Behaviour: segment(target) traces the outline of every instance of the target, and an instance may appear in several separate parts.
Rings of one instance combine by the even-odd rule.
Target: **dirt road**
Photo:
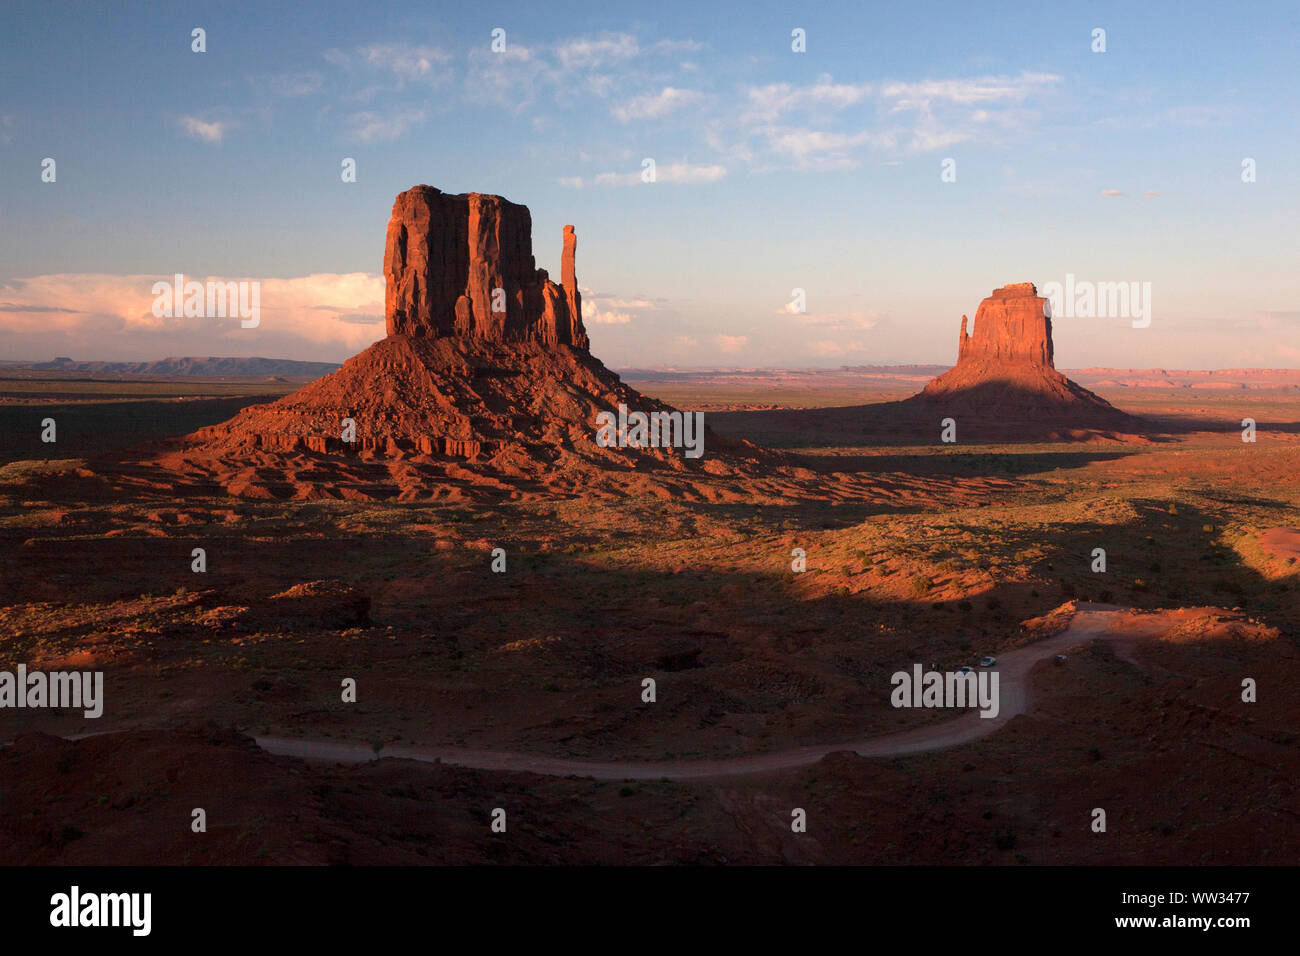
[[[1099,604],[1080,604],[1068,628],[1057,635],[1001,655],[995,669],[1000,673],[1000,708],[997,718],[983,718],[974,710],[950,721],[861,741],[802,747],[776,752],[720,759],[654,762],[634,761],[590,761],[486,750],[398,745],[387,746],[378,752],[369,744],[304,738],[256,737],[256,743],[270,753],[328,762],[359,763],[386,757],[435,762],[487,770],[518,771],[554,776],[577,776],[608,780],[694,780],[782,770],[813,764],[832,752],[851,751],[864,756],[884,757],[952,747],[991,734],[1029,706],[1028,675],[1034,664],[1094,639],[1115,640],[1126,647],[1134,641],[1161,633],[1172,621],[1164,614],[1136,617],[1117,607]]]

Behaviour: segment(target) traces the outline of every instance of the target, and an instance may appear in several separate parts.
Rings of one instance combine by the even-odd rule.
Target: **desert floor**
[[[629,380],[644,393],[705,414],[711,429],[854,475],[864,490],[851,500],[690,501],[661,496],[508,496],[490,502],[184,497],[113,480],[113,464],[142,443],[181,435],[295,388],[300,382],[98,381],[24,376],[0,382],[0,670],[103,670],[107,705],[97,721],[69,711],[0,709],[0,863],[728,863],[1024,864],[1069,863],[1300,863],[1300,576],[1300,389],[1085,385],[1153,425],[1140,440],[947,445],[875,435],[859,408],[915,392],[911,382],[732,377]],[[1028,705],[990,733],[937,748],[877,757],[850,752],[865,741],[964,719],[951,711],[891,708],[890,675],[918,663],[944,671],[1068,634],[1065,663],[1038,659],[1022,676]],[[258,748],[254,737],[333,743],[366,761],[306,760]],[[555,773],[452,765],[453,753],[527,754]],[[630,779],[563,775],[564,761],[628,767]],[[717,775],[646,774],[653,763],[722,767]],[[1093,604],[1131,610],[1074,632]],[[796,767],[769,758],[801,748],[832,750]],[[391,756],[401,751],[448,754],[443,764]],[[58,442],[40,442],[42,418],[59,421]],[[191,832],[191,810],[206,809],[207,833]],[[507,811],[506,833],[489,829],[494,807]],[[806,810],[807,833],[791,832],[793,809]],[[1240,421],[1258,422],[1257,441],[1242,442]],[[492,548],[506,550],[506,573],[492,572]],[[206,550],[207,571],[191,571],[192,549]],[[642,702],[643,679],[656,680],[656,702]],[[1093,832],[1093,809],[1106,810],[1107,832]],[[1106,550],[1106,573],[1092,571],[1094,548]],[[1256,682],[1258,702],[1242,702],[1244,679]],[[347,678],[357,681],[356,703],[340,699]],[[792,571],[795,548],[806,554],[806,571]]]

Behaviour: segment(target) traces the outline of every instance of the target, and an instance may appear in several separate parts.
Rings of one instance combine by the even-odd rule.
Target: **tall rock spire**
[[[577,286],[575,267],[575,259],[577,240],[573,225],[565,225],[564,229],[561,274],[562,286],[565,292],[568,311],[576,329],[581,333],[581,296]],[[585,331],[582,336],[585,340]]]

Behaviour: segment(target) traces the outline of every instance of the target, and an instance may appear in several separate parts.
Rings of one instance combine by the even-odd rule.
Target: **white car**
[[[985,656],[980,660],[979,665],[981,667],[993,667],[997,662],[996,657],[990,656]]]

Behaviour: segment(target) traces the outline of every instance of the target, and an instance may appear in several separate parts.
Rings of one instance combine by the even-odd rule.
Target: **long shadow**
[[[891,674],[917,663],[947,671],[1028,639],[1017,624],[1073,598],[1152,608],[1174,604],[1234,604],[1295,634],[1298,610],[1291,596],[1253,572],[1205,526],[1222,526],[1223,515],[1151,501],[1127,524],[989,527],[958,519],[955,529],[975,539],[952,542],[953,559],[1008,566],[1017,572],[949,588],[939,540],[916,577],[916,596],[894,599],[850,587],[864,559],[822,551],[810,540],[806,575],[790,573],[788,552],[774,548],[769,570],[728,571],[702,559],[675,570],[652,554],[632,567],[577,553],[524,554],[508,539],[509,572],[493,574],[485,551],[470,547],[431,551],[428,534],[346,532],[321,520],[319,509],[292,510],[270,528],[240,523],[166,539],[87,536],[65,527],[0,528],[0,553],[21,561],[0,561],[0,586],[9,605],[49,601],[70,623],[33,640],[30,626],[7,637],[8,658],[125,648],[106,656],[106,730],[120,720],[180,723],[198,714],[244,729],[380,741],[395,728],[418,743],[462,745],[609,760],[687,760],[850,741],[953,717],[949,711],[901,712],[890,709]],[[974,828],[996,806],[999,826],[1026,826],[1039,806],[1030,798],[1068,781],[1132,793],[1134,772],[1146,773],[1134,799],[1153,807],[1188,805],[1185,771],[1207,755],[1200,742],[1266,741],[1281,732],[1277,718],[1234,718],[1223,704],[1201,705],[1211,694],[1171,679],[1149,693],[1150,673],[1091,667],[1121,708],[1131,693],[1146,723],[1116,722],[1104,706],[1074,690],[1073,711],[1011,738],[1005,755],[983,748],[950,754],[952,774],[936,783],[918,766],[919,792],[909,777],[922,758],[862,765],[873,802],[934,804],[933,815],[881,821],[877,843],[900,829],[939,825],[952,832]],[[342,579],[373,597],[371,628],[274,617],[273,595],[300,581]],[[1259,770],[1235,755],[1226,763],[1235,814],[1263,813],[1289,797],[1276,767]],[[238,767],[197,753],[202,786],[235,807],[245,795]],[[169,596],[183,587],[201,592],[182,605],[141,604],[137,617],[101,613],[103,602],[145,591]],[[1205,642],[1206,671],[1220,659],[1229,690],[1252,651],[1250,641]],[[85,801],[42,803],[24,829],[86,823]],[[1065,731],[1092,723],[1101,749],[1090,759],[1066,732],[1063,746],[1032,734],[1053,734],[1053,720]],[[195,622],[196,605],[213,610],[239,604],[257,613],[223,628]],[[49,710],[9,712],[6,735],[51,727]],[[492,790],[537,786],[476,772],[469,785],[479,804]],[[98,833],[125,839],[138,825],[139,810],[98,820]],[[956,803],[928,792],[956,780],[978,794],[976,803]],[[938,858],[989,862],[974,851],[944,844],[932,850]],[[1205,847],[1196,829],[1171,838],[1193,860]],[[208,547],[208,575],[188,571],[189,547]],[[339,703],[340,678],[357,677],[360,704]],[[835,790],[849,789],[843,761],[821,767]],[[639,698],[645,677],[657,681],[658,701],[650,706]],[[825,781],[801,776],[813,801],[824,802]],[[123,765],[150,768],[158,757],[140,749]],[[1107,573],[1089,570],[1096,546],[1108,550]],[[535,516],[509,529],[524,537],[546,524]],[[382,782],[390,788],[406,781],[389,761]],[[350,795],[358,780],[350,774],[336,788]],[[428,816],[427,805],[410,804],[406,815]]]
[[[1019,623],[1074,599],[1153,609],[1181,605],[1237,606],[1295,636],[1300,617],[1289,582],[1267,581],[1215,536],[1222,516],[1154,502],[1139,505],[1138,519],[1120,526],[1089,522],[1060,527],[952,524],[952,530],[896,547],[883,537],[864,542],[864,551],[827,551],[809,538],[806,576],[790,572],[788,546],[772,544],[770,570],[719,570],[705,563],[684,567],[646,551],[646,565],[628,567],[625,548],[613,560],[577,553],[528,551],[502,533],[510,564],[507,574],[492,574],[486,549],[458,548],[430,552],[428,535],[339,533],[319,511],[291,512],[278,521],[175,528],[169,537],[90,535],[57,525],[5,531],[0,541],[17,559],[0,565],[0,586],[9,605],[52,604],[46,613],[68,615],[68,624],[40,638],[73,649],[85,638],[108,633],[153,657],[185,659],[203,647],[243,659],[251,652],[243,639],[252,629],[307,638],[309,645],[290,654],[306,679],[327,662],[391,670],[409,684],[411,644],[395,656],[383,635],[427,635],[427,653],[482,668],[489,684],[505,644],[527,657],[529,679],[560,681],[577,699],[610,682],[708,668],[710,691],[673,705],[704,727],[713,711],[773,714],[791,705],[820,699],[830,713],[853,714],[855,705],[883,706],[890,672],[919,660],[953,667],[1020,642]],[[380,637],[357,643],[337,640],[349,622],[305,622],[270,597],[301,582],[340,580],[374,599],[370,615]],[[241,624],[219,631],[195,621],[194,608],[229,608]],[[135,622],[105,612],[105,603],[141,598]],[[192,547],[207,549],[208,572],[196,575],[189,567]],[[1092,572],[1095,547],[1107,552],[1106,573]],[[23,636],[10,639],[15,660],[28,653]],[[181,595],[162,609],[142,596]],[[756,661],[772,672],[754,685]],[[752,565],[757,544],[740,544]],[[533,526],[518,522],[510,530],[527,535]]]
[[[1028,391],[1013,400],[1004,388],[997,394],[1004,407],[972,400],[928,404],[912,400],[817,408],[716,412],[708,413],[708,423],[719,433],[776,449],[916,445],[940,442],[943,418],[955,420],[957,443],[1018,444],[1051,442],[1068,443],[1110,441],[1117,443],[1172,441],[1194,433],[1239,433],[1242,428],[1240,415],[1226,412],[1222,418],[1165,414],[1132,414],[1119,409],[1114,414],[1057,406],[1043,407],[1041,414],[1027,415],[1024,408],[1032,408],[1038,394]],[[1258,421],[1257,431],[1300,434],[1300,422]]]
[[[156,400],[54,404],[0,405],[0,434],[5,438],[0,450],[0,461],[82,458],[126,451],[144,443],[186,434],[199,428],[226,420],[245,407],[276,400],[279,394],[263,394],[210,399]],[[44,419],[54,419],[56,441],[47,443],[42,440]]]
[[[901,472],[917,476],[988,477],[1021,477],[1067,469],[1083,468],[1094,462],[1120,460],[1136,452],[1125,450],[1014,452],[1000,452],[980,449],[968,451],[953,450],[946,446],[941,454],[825,455],[786,453],[791,460],[803,467],[824,472]]]
[[[1240,415],[1226,413],[1222,418],[1209,418],[1201,416],[1186,416],[1156,413],[1143,416],[1150,423],[1153,440],[1160,440],[1159,435],[1174,438],[1199,433],[1241,434],[1243,428]],[[1300,422],[1270,421],[1256,420],[1256,433],[1300,434]]]
[[[806,409],[787,409],[709,413],[708,423],[721,434],[778,449],[801,448],[821,449],[940,444],[945,420],[952,417],[956,424],[956,444],[1022,444],[1094,442],[1104,438],[1123,443],[1139,433],[1140,420],[1130,420],[1123,428],[1098,426],[1059,417],[1044,421],[978,415],[960,408],[925,407],[904,402],[889,402],[864,405]]]

